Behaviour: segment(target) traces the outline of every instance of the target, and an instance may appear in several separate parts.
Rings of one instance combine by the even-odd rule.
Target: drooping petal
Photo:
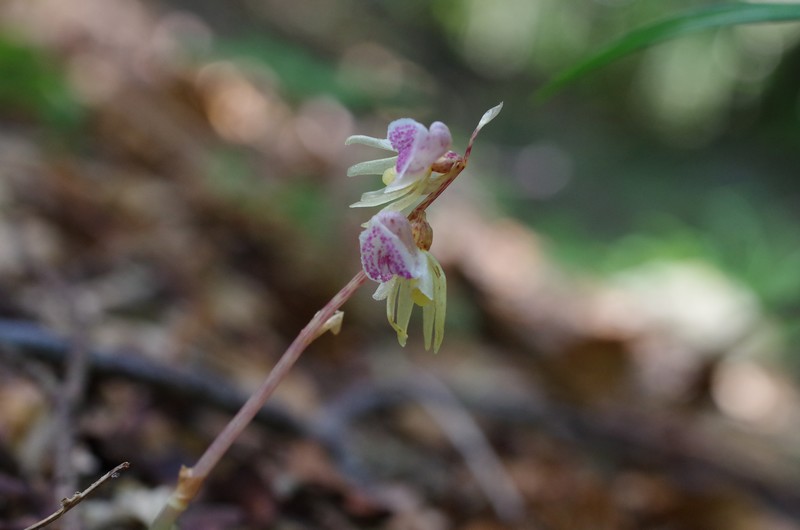
[[[442,269],[438,262],[431,254],[426,252],[428,264],[428,274],[431,278],[433,290],[432,302],[422,306],[423,310],[423,333],[426,350],[433,346],[434,353],[437,353],[442,343],[444,334],[444,327],[446,312],[446,278]]]
[[[420,276],[418,277],[417,288],[428,300],[434,300],[434,273],[431,264],[432,255],[428,251],[423,251],[426,261],[426,266]]]
[[[386,150],[394,150],[388,139],[380,139],[363,135],[355,135],[347,138],[345,142],[345,145],[359,144]]]
[[[387,298],[394,287],[397,277],[393,277],[391,281],[380,283],[375,291],[372,296],[374,300],[383,300]]]
[[[347,171],[347,176],[349,177],[361,175],[381,175],[388,169],[392,167],[396,164],[397,157],[392,157],[381,159],[362,162],[351,166]]]
[[[408,335],[407,330],[414,304],[412,296],[413,287],[410,281],[399,278],[396,301],[397,305],[395,320],[390,322],[397,333],[398,341],[401,346],[405,346]]]
[[[395,277],[394,281],[391,282],[391,286],[387,292],[387,319],[391,326],[396,330],[396,312],[397,302],[400,285],[399,279]]]
[[[437,353],[443,341],[445,325],[447,294],[446,277],[440,265],[432,256],[428,256],[432,263],[434,274],[434,304],[435,309],[434,328],[434,335],[433,352]]]
[[[423,315],[423,334],[425,349],[430,351],[433,336],[435,319],[436,308],[435,304],[430,303],[422,307]]]
[[[359,236],[363,269],[370,279],[380,282],[387,282],[395,276],[408,279],[415,278],[419,276],[426,265],[424,256],[414,243],[411,225],[406,217],[399,213],[386,211],[377,213],[372,219],[367,227]]]

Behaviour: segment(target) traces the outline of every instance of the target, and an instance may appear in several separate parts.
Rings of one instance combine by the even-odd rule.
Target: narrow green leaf
[[[539,102],[546,100],[566,85],[593,70],[605,66],[618,59],[637,51],[662,42],[689,34],[716,28],[737,25],[759,23],[800,21],[800,3],[752,3],[736,3],[732,4],[710,6],[685,12],[631,31],[592,55],[561,72],[534,93],[534,98]]]

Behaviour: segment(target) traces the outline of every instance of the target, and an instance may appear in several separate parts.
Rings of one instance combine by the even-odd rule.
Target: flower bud
[[[448,151],[441,157],[436,161],[431,166],[432,171],[439,173],[446,173],[450,171],[455,163],[462,157],[459,154],[453,151]]]
[[[426,251],[430,249],[432,244],[433,236],[432,228],[426,219],[426,215],[424,211],[421,211],[410,220],[413,238],[418,248]]]

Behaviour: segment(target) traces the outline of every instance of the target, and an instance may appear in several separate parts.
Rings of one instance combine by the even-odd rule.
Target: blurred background
[[[308,320],[357,271],[359,226],[375,212],[346,207],[380,184],[369,177],[345,178],[347,166],[382,154],[343,142],[352,133],[384,137],[388,122],[399,117],[448,123],[460,152],[483,112],[503,100],[505,109],[479,136],[468,169],[429,212],[436,254],[448,275],[448,311],[445,342],[438,356],[424,351],[419,314],[412,319],[409,346],[401,349],[369,284],[346,305],[343,331],[313,344],[255,425],[220,467],[184,521],[184,528],[574,529],[579,528],[800,529],[799,413],[800,341],[800,23],[764,24],[705,32],[652,47],[579,80],[546,102],[536,103],[533,92],[549,78],[628,30],[684,9],[716,2],[668,0],[456,0],[358,1],[6,0],[0,4],[0,499],[0,528],[24,528],[56,508],[59,484],[87,485],[123,459],[133,468],[76,509],[66,528],[145,528],[174,483],[180,464],[191,464]]]

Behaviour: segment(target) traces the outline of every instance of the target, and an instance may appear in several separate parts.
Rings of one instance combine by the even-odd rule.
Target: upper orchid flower
[[[410,206],[425,192],[435,164],[441,159],[454,158],[456,154],[448,151],[452,143],[452,138],[448,127],[443,122],[434,122],[429,128],[407,117],[393,121],[389,126],[386,139],[379,139],[360,135],[348,137],[346,144],[361,144],[397,152],[397,156],[357,164],[348,169],[348,176],[371,174],[380,174],[386,187],[380,190],[365,193],[360,201],[352,207],[375,206],[398,201],[388,209],[402,210]]]
[[[391,182],[387,184],[387,191],[391,191],[404,188],[426,177],[431,171],[431,166],[441,157],[446,154],[452,143],[452,138],[448,127],[442,122],[434,122],[428,130],[421,124],[409,118],[404,118],[392,122],[388,128],[388,139],[392,147],[398,154],[394,170],[394,177]]]
[[[434,122],[429,128],[409,118],[398,119],[389,124],[387,138],[383,139],[360,135],[348,137],[345,145],[360,144],[396,152],[398,156],[363,162],[350,167],[347,176],[366,175],[381,175],[385,187],[379,190],[364,193],[359,201],[351,207],[371,207],[390,203],[385,209],[396,211],[405,211],[422,201],[424,197],[440,189],[446,180],[444,177],[458,161],[463,161],[465,165],[470,153],[472,144],[480,129],[495,117],[502,108],[502,103],[484,114],[472,135],[468,146],[463,157],[451,150],[452,137],[447,126],[441,122]]]

